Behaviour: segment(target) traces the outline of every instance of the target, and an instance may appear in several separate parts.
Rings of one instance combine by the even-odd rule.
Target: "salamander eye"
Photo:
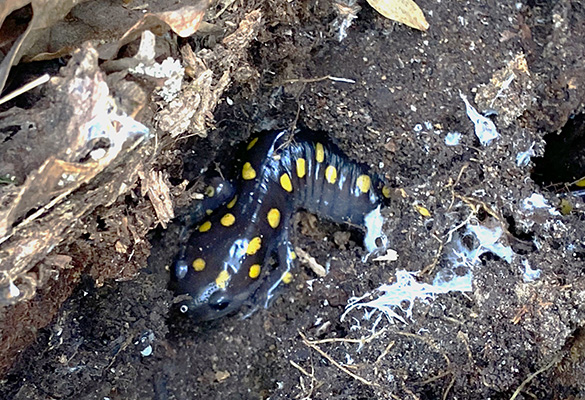
[[[176,261],[175,266],[175,275],[177,279],[181,279],[185,277],[187,275],[188,269],[188,265],[185,260],[181,259],[180,259]]]
[[[209,307],[217,311],[221,311],[226,309],[230,304],[230,300],[229,299],[225,294],[220,292],[216,292],[209,298],[208,303]]]

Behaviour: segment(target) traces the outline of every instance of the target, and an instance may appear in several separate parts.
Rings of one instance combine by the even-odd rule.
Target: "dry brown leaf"
[[[387,18],[404,24],[416,29],[423,31],[428,30],[429,25],[422,11],[414,1],[410,0],[366,0],[374,9]]]
[[[21,8],[30,3],[30,0],[8,0],[0,3],[0,26],[3,24],[7,16],[9,16],[12,12],[17,10]]]
[[[38,37],[42,35],[44,29],[48,28],[68,14],[71,9],[82,0],[34,0],[30,1],[12,0],[0,5],[0,23],[4,23],[7,16],[12,12],[29,4],[32,6],[33,16],[26,29],[14,43],[0,64],[0,92],[4,86],[12,65],[17,64],[21,58],[34,43]]]
[[[115,18],[108,19],[102,18],[99,23],[107,22],[111,25],[97,26],[80,17],[102,12],[111,12],[112,5],[106,2],[105,7],[99,2],[87,2],[79,7],[73,7],[86,0],[0,0],[0,26],[6,22],[12,12],[27,6],[32,9],[32,19],[25,25],[21,24],[17,33],[12,29],[7,30],[15,37],[0,38],[6,46],[6,55],[0,64],[0,90],[2,90],[11,67],[21,60],[34,61],[50,59],[69,53],[86,41],[105,42],[98,50],[101,56],[105,55],[104,59],[112,59],[122,46],[140,37],[141,32],[147,29],[161,34],[171,30],[183,38],[191,35],[198,29],[210,0],[199,0],[195,5],[185,6],[173,11],[153,12],[138,16],[136,12],[127,12],[122,2],[117,6],[121,9],[115,12]],[[73,16],[69,21],[63,21],[64,17],[71,12]],[[113,38],[116,42],[110,43]]]
[[[186,6],[176,10],[156,13],[151,13],[145,14],[143,18],[133,26],[115,43],[105,45],[99,48],[100,58],[108,60],[113,58],[121,47],[139,38],[144,30],[149,30],[156,34],[162,35],[170,29],[178,35],[182,37],[187,37],[193,35],[198,29],[204,16],[210,0],[200,0],[195,6]]]

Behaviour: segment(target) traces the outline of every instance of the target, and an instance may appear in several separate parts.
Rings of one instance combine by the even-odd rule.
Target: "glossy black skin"
[[[195,229],[177,257],[172,273],[172,285],[178,295],[185,294],[192,298],[181,303],[181,311],[190,313],[196,320],[212,320],[238,310],[244,304],[250,304],[255,307],[267,305],[273,297],[276,288],[282,281],[284,273],[294,268],[289,232],[290,219],[296,210],[304,209],[339,223],[347,223],[363,227],[365,215],[378,207],[381,201],[381,182],[374,174],[369,174],[366,166],[351,161],[332,143],[323,135],[308,131],[298,131],[293,134],[287,131],[276,131],[260,135],[251,149],[243,151],[236,161],[235,176],[229,183],[223,182],[225,193],[238,193],[238,198],[233,208],[228,209],[226,196],[206,199],[202,204],[204,208],[215,208],[214,212],[207,220],[212,223],[210,231],[200,232]],[[366,193],[360,192],[354,183],[359,175],[368,175],[371,179],[371,189]],[[245,253],[246,243],[254,237],[260,237],[262,244],[258,251],[251,255]],[[280,222],[277,228],[270,227],[266,216],[269,210],[275,208],[280,211]],[[246,180],[242,178],[242,167],[248,161],[256,172],[256,178]],[[328,182],[325,177],[325,171],[328,166],[334,166],[338,174],[335,183]],[[257,278],[253,279],[248,275],[249,267],[254,264],[261,264],[263,273]],[[288,173],[292,186],[292,193],[285,190],[279,181],[282,173]],[[297,175],[296,161],[299,157],[305,159],[306,175],[302,178]],[[214,283],[223,269],[229,272],[230,278],[224,286]],[[235,222],[229,227],[222,226],[220,220],[228,212],[235,216]],[[191,264],[198,258],[205,259],[205,270],[195,271]],[[317,142],[323,145],[324,162],[316,162]],[[266,261],[268,255],[277,254],[278,265],[271,268]]]

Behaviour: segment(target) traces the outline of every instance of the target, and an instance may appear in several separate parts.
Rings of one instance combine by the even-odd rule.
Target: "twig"
[[[350,371],[345,367],[340,364],[311,341],[309,341],[303,333],[299,331],[299,333],[302,338],[304,343],[308,346],[316,351],[320,354],[335,366],[343,372],[362,383],[368,386],[374,386],[379,387],[380,385],[374,382],[371,382],[361,377]]]
[[[50,74],[45,74],[40,77],[26,84],[20,88],[9,94],[0,99],[0,105],[28,91],[49,81],[50,79]]]
[[[335,77],[330,75],[325,76],[316,78],[295,78],[284,81],[277,85],[281,85],[301,82],[302,83],[313,83],[322,81],[326,80],[330,80],[336,82],[340,82],[354,84],[357,82],[351,79],[339,77]]]
[[[474,361],[472,352],[470,347],[468,338],[466,334],[460,331],[459,332],[456,337],[463,342],[466,348],[469,361],[473,365],[475,364]]]
[[[234,3],[235,3],[235,0],[229,0],[224,6],[216,15],[211,18],[211,20],[214,20],[218,18]]]
[[[451,210],[455,200],[455,188],[458,184],[462,176],[464,171],[470,166],[466,163],[462,167],[455,182],[451,182],[446,185],[446,188],[451,186],[451,196],[452,196],[450,205],[447,209],[447,211]]]
[[[404,382],[402,382],[402,387],[405,392],[411,396],[412,396],[412,398],[416,400],[420,400],[420,399],[413,391],[408,388]]]
[[[436,381],[449,375],[453,374],[453,372],[448,370],[446,370],[436,375],[419,382],[417,382],[417,385],[425,385]]]
[[[305,369],[295,362],[291,360],[289,360],[290,364],[294,367],[297,368],[300,372],[309,377],[314,379],[314,376],[307,371]]]
[[[315,383],[320,384],[317,380],[314,375],[314,367],[312,361],[312,356],[311,358],[311,368],[312,372],[310,373],[294,361],[290,360],[289,361],[291,365],[299,370],[303,374],[310,378],[310,388],[306,388],[302,376],[299,377],[299,382],[303,393],[307,393],[300,400],[311,400],[311,395],[315,389]]]
[[[449,392],[453,386],[455,382],[456,377],[454,373],[452,376],[452,378],[444,392],[442,398],[442,400],[446,400]]]
[[[297,105],[297,108],[294,120],[291,123],[289,127],[290,132],[294,132],[296,129],[297,124],[300,116],[301,108],[300,98],[302,94],[306,88],[306,83],[303,83],[301,89],[297,94],[295,97],[295,101]]]
[[[443,253],[444,243],[439,237],[432,233],[432,237],[439,241],[439,247],[437,251],[437,255],[434,259],[432,263],[426,266],[418,275],[422,277],[433,272],[435,267],[439,262]]]
[[[510,400],[514,400],[520,393],[528,383],[533,380],[536,376],[549,369],[554,365],[560,360],[560,355],[557,355],[551,362],[542,368],[531,374],[523,381],[510,398]]]
[[[338,342],[357,343],[363,345],[371,341],[387,331],[387,328],[383,328],[383,329],[374,333],[366,338],[357,339],[337,338],[331,338],[312,341],[310,343],[316,344],[333,343]]]
[[[504,219],[501,217],[484,202],[480,200],[473,198],[460,195],[456,194],[455,196],[461,200],[465,203],[476,213],[478,213],[477,204],[481,205],[484,210],[489,214],[500,222]]]
[[[394,346],[395,342],[396,341],[390,341],[384,350],[377,359],[374,364],[374,365],[378,365],[382,360],[389,352],[392,347]]]

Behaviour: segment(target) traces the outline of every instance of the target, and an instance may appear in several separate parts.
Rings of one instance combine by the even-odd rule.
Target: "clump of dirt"
[[[585,52],[584,31],[585,8],[574,1],[478,4],[418,1],[431,26],[424,34],[384,19],[365,3],[344,40],[339,43],[333,23],[337,15],[332,2],[261,2],[228,7],[214,23],[229,32],[252,10],[260,9],[263,23],[245,57],[246,65],[214,113],[215,127],[207,135],[165,142],[156,163],[177,187],[189,178],[188,191],[197,192],[202,170],[231,155],[232,148],[255,131],[297,125],[327,132],[351,158],[366,163],[393,187],[392,205],[384,209],[385,231],[399,259],[363,262],[364,249],[336,233],[348,231],[347,227],[317,223],[318,234],[303,235],[304,218],[295,226],[294,244],[331,270],[325,278],[302,266],[273,306],[242,319],[235,316],[199,325],[179,315],[171,305],[172,294],[167,291],[169,265],[178,249],[180,222],[152,231],[150,261],[132,282],[108,281],[100,288],[85,279],[49,327],[40,330],[36,344],[24,352],[4,380],[0,393],[7,398],[312,398],[316,399],[407,398],[571,398],[583,393],[582,330],[585,322],[583,258],[583,200],[547,185],[568,178],[537,178],[554,164],[547,154],[552,147],[560,154],[580,154],[551,139],[575,115],[583,114],[585,70],[577,61]],[[414,302],[411,317],[396,309],[404,320],[368,318],[357,308],[341,320],[348,298],[363,295],[397,279],[397,270],[422,271],[416,282],[426,283],[453,267],[453,253],[459,240],[468,248],[478,245],[465,231],[470,225],[501,230],[497,244],[514,252],[509,258],[491,248],[460,273],[472,273],[472,291],[457,291]],[[484,146],[476,136],[460,92],[480,111],[489,111],[500,136]],[[113,236],[115,215],[102,208],[96,211],[97,230]],[[195,50],[215,48],[217,34],[205,33],[186,41]],[[145,213],[154,212],[126,199],[114,205]],[[99,253],[87,253],[86,266],[105,262]],[[571,202],[569,213],[556,212],[562,198]],[[447,136],[460,138],[456,145],[446,145]],[[576,147],[580,140],[564,141]],[[539,270],[537,278],[527,273]]]

